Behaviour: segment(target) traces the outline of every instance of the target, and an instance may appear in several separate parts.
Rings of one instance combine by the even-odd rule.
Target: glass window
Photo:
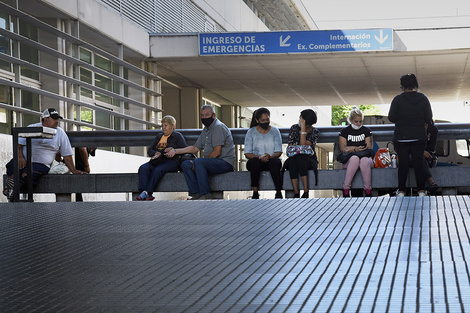
[[[438,140],[436,146],[436,155],[439,156],[444,157],[449,156],[449,140]]]
[[[465,139],[459,139],[461,140],[456,140],[456,145],[458,154],[463,157],[467,157],[467,159],[470,155],[469,150],[469,141]]]
[[[34,64],[39,64],[39,55],[37,50],[30,46],[26,43],[20,42],[20,57],[21,59]],[[21,35],[31,39],[38,42],[38,35],[37,28],[25,22],[20,21],[20,25],[19,30]],[[21,75],[37,80],[39,80],[39,73],[30,69],[21,67]]]
[[[5,53],[3,54],[11,55],[10,42],[9,38],[0,35],[0,53]],[[7,29],[8,29],[8,15],[4,14],[5,13],[0,13],[0,28]],[[0,69],[8,71],[11,71],[11,68],[10,63],[2,60],[0,60]]]
[[[80,68],[80,80],[89,84],[92,84],[92,73],[91,71],[84,68]]]
[[[96,92],[95,95],[95,99],[102,102],[110,104],[113,104],[113,99],[109,96]]]
[[[100,68],[109,72],[111,72],[111,61],[96,54],[95,53],[94,59],[95,63],[94,64],[95,66]]]
[[[39,102],[39,95],[37,94],[22,90],[21,93],[21,98],[22,100],[21,107],[36,111],[40,111]],[[40,121],[40,119],[38,116],[24,113],[22,115],[21,113],[23,126],[26,126],[30,124],[36,123]]]
[[[81,107],[80,109],[81,109],[80,113],[81,119],[82,122],[86,122],[92,124],[93,124],[93,110],[86,108]]]
[[[91,51],[87,50],[83,48],[80,48],[80,60],[81,60],[90,64],[92,63],[92,55]]]
[[[95,111],[96,121],[96,125],[102,126],[104,127],[111,128],[111,122],[112,116],[109,114],[102,111]]]
[[[8,86],[1,84],[0,85],[0,102],[6,104],[11,104],[10,98],[10,94],[11,88]]]
[[[85,88],[82,87],[81,90],[80,95],[89,98],[93,99],[91,98],[93,98],[93,94],[92,90]]]
[[[113,84],[111,79],[102,75],[95,73],[95,86],[111,91],[113,90]]]

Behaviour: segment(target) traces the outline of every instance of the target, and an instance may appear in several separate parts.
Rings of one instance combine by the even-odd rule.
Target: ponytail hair
[[[419,87],[419,85],[416,76],[413,74],[405,74],[407,75],[403,75],[400,79],[400,82],[403,89],[410,90],[418,89]]]
[[[350,123],[348,124],[352,124],[352,120],[356,117],[361,117],[363,119],[364,114],[363,113],[358,106],[353,106],[350,112],[347,121]]]
[[[253,112],[252,119],[250,124],[250,128],[257,126],[258,126],[259,123],[256,121],[260,119],[263,114],[268,114],[270,117],[270,111],[266,108],[263,107],[258,109]]]

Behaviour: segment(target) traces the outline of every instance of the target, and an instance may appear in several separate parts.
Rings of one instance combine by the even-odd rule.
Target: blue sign
[[[203,33],[199,34],[199,55],[242,55],[265,54],[306,53],[338,52],[361,51],[389,51],[393,50],[393,29],[365,29],[363,30],[337,30],[315,31],[258,32],[250,33]]]

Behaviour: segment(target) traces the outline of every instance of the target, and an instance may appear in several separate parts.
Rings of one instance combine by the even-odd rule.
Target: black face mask
[[[209,127],[212,123],[214,120],[214,118],[212,117],[208,117],[210,118],[202,118],[201,120],[204,126]]]
[[[269,128],[270,122],[265,122],[267,123],[260,123],[258,124],[262,129],[267,130]]]

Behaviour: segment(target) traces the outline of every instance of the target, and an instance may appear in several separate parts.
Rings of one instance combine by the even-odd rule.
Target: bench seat
[[[138,194],[138,173],[122,173],[120,174],[59,175],[53,174],[45,175],[34,189],[34,193],[54,193],[63,197],[63,201],[70,201],[70,193],[113,193],[130,192],[134,194]],[[443,189],[443,194],[455,194],[464,187],[470,186],[470,167],[448,166],[450,167],[438,167],[431,169],[434,178]],[[223,198],[223,191],[251,191],[250,172],[242,171],[213,175],[210,178],[211,188],[214,198]],[[345,175],[345,169],[319,170],[318,185],[314,185],[314,171],[309,171],[310,190],[321,190],[342,189],[342,185]],[[376,195],[379,189],[394,189],[398,186],[397,168],[387,168],[385,169],[372,169],[372,185]],[[160,181],[156,187],[154,192],[187,192],[188,190],[183,173],[167,173]],[[259,190],[263,191],[268,190],[274,190],[274,185],[268,171],[261,174]],[[285,171],[283,185],[287,197],[293,195],[289,172]],[[363,189],[362,177],[359,171],[353,179],[352,188]],[[408,186],[416,187],[413,170],[409,172]]]

